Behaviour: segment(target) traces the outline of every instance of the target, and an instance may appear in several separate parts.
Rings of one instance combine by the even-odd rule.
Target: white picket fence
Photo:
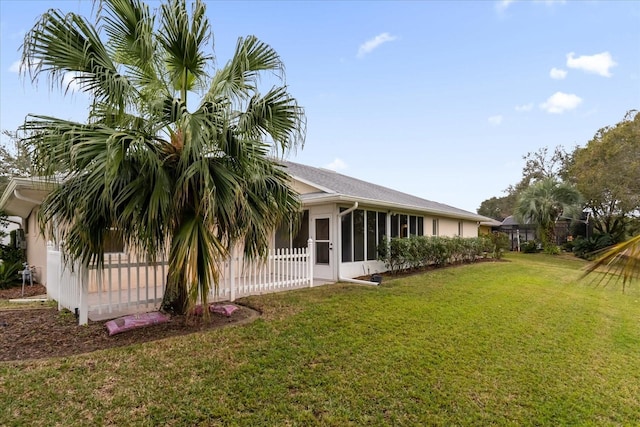
[[[49,298],[57,300],[59,309],[67,309],[77,314],[80,324],[86,324],[89,318],[106,318],[121,314],[153,310],[159,308],[164,292],[167,273],[167,262],[150,263],[131,254],[106,254],[103,269],[98,269],[94,266],[87,269],[77,265],[73,266],[63,263],[63,252],[49,245],[47,253],[47,290]],[[307,248],[283,249],[271,250],[266,259],[254,262],[248,262],[241,257],[234,257],[225,262],[221,267],[217,293],[213,289],[208,296],[208,301],[232,301],[240,297],[256,294],[313,286],[313,269],[312,242],[310,238]]]

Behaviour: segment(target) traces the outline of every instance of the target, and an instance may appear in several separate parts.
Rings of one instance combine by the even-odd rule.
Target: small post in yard
[[[313,287],[313,279],[314,281],[313,274],[313,239],[309,237],[307,244],[307,259],[308,265],[309,283],[309,287]]]
[[[85,266],[80,265],[78,274],[80,281],[79,316],[79,325],[84,325],[88,324],[88,307],[89,303],[87,295],[87,292],[89,284],[89,269]]]

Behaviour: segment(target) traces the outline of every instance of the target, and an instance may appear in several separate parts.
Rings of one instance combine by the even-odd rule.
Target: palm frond
[[[253,36],[245,38],[239,38],[236,47],[235,53],[225,66],[217,71],[213,78],[209,92],[204,97],[204,102],[217,102],[221,99],[230,98],[236,101],[243,100],[253,95],[257,90],[258,79],[261,72],[270,71],[280,78],[284,80],[284,66],[278,54],[272,47]]]
[[[35,82],[42,73],[48,74],[52,84],[64,85],[65,80],[69,74],[73,76],[65,88],[67,92],[74,82],[83,91],[88,92],[98,100],[110,106],[117,112],[124,112],[126,106],[135,96],[135,89],[124,76],[119,73],[97,31],[81,16],[71,13],[64,15],[59,11],[51,10],[42,16],[37,24],[26,34],[23,47],[23,63]]]
[[[285,153],[290,149],[303,145],[306,128],[306,124],[304,112],[297,102],[288,92],[286,87],[274,87],[268,93],[261,97],[257,95],[252,98],[245,112],[238,117],[238,132],[254,137],[268,136],[272,139],[278,149]]]
[[[609,282],[621,278],[623,282],[623,291],[628,283],[636,279],[640,279],[640,234],[626,241],[618,244],[617,244],[601,253],[597,258],[586,267],[583,277],[595,272],[599,272],[606,273],[600,276],[599,281],[603,281]]]
[[[161,6],[161,28],[158,34],[158,38],[166,53],[165,62],[175,89],[181,92],[182,100],[186,103],[186,92],[193,89],[196,83],[205,76],[205,67],[207,62],[213,59],[212,55],[204,55],[203,50],[211,37],[209,22],[205,15],[205,6],[201,1],[197,0],[193,3],[190,17],[184,1],[172,0]]]

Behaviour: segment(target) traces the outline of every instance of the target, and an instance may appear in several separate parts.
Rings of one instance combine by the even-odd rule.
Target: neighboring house
[[[497,230],[507,234],[510,239],[512,251],[519,251],[522,245],[529,241],[534,241],[538,238],[536,232],[537,226],[534,224],[520,224],[514,216],[508,216],[502,223]],[[556,221],[555,228],[556,245],[561,245],[567,242],[569,238],[569,231],[571,220],[567,218],[561,218]]]
[[[28,263],[35,267],[35,280],[42,282],[46,275],[46,242],[40,231],[37,216],[41,203],[53,188],[53,184],[40,179],[26,178],[12,178],[4,192],[0,197],[0,210],[4,210],[7,214],[21,218],[26,246],[26,254]]]
[[[488,218],[485,220],[480,222],[478,231],[479,235],[483,235],[492,233],[494,231],[499,231],[499,227],[503,224],[499,221],[494,219]]]
[[[534,241],[536,238],[536,225],[532,224],[521,224],[516,220],[515,216],[511,215],[504,219],[498,230],[508,235],[509,237],[511,251],[520,251],[522,245],[528,241]]]
[[[291,178],[292,187],[300,194],[303,209],[299,230],[289,230],[288,226],[281,227],[274,235],[273,248],[287,248],[306,247],[308,238],[312,238],[314,243],[314,278],[329,281],[352,278],[386,270],[384,264],[377,260],[377,248],[383,237],[406,237],[416,235],[477,237],[480,223],[490,219],[474,213],[440,203],[424,199],[347,176],[330,170],[289,162],[283,162]],[[0,208],[23,219],[27,249],[27,261],[37,269],[37,277],[43,281],[46,276],[46,242],[40,232],[37,218],[40,205],[54,184],[40,179],[14,178],[0,199]]]

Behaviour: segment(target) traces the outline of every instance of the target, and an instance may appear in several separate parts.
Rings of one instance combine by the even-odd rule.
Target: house
[[[277,249],[306,247],[309,237],[314,241],[314,278],[330,281],[352,278],[386,270],[384,264],[377,260],[377,248],[383,237],[434,236],[448,236],[477,237],[480,223],[490,220],[474,213],[440,203],[424,199],[332,171],[292,162],[282,162],[291,177],[291,185],[300,195],[303,209],[299,230],[290,230],[286,224],[274,234],[273,247]],[[23,219],[28,263],[36,267],[38,278],[44,283],[46,276],[46,242],[41,234],[37,220],[39,206],[55,184],[41,179],[13,178],[0,199],[0,208]]]
[[[291,178],[291,185],[300,195],[302,206],[297,229],[286,223],[274,232],[270,254],[266,261],[259,265],[250,265],[235,254],[221,269],[221,282],[212,299],[234,299],[239,296],[340,281],[357,281],[358,277],[385,271],[384,263],[377,260],[377,250],[384,237],[435,236],[477,237],[480,223],[488,218],[454,207],[420,198],[332,171],[291,162],[282,162]],[[47,244],[41,233],[37,218],[41,203],[56,184],[42,179],[15,178],[0,199],[0,208],[23,219],[28,263],[36,268],[36,279],[47,286],[49,297],[58,301],[59,306],[78,311],[82,323],[88,318],[98,320],[105,310],[110,314],[126,309],[139,310],[158,304],[163,294],[167,263],[151,263],[125,251],[122,245],[116,245],[106,256],[104,270],[98,271],[94,266],[87,271],[70,268],[63,262],[63,249]]]

